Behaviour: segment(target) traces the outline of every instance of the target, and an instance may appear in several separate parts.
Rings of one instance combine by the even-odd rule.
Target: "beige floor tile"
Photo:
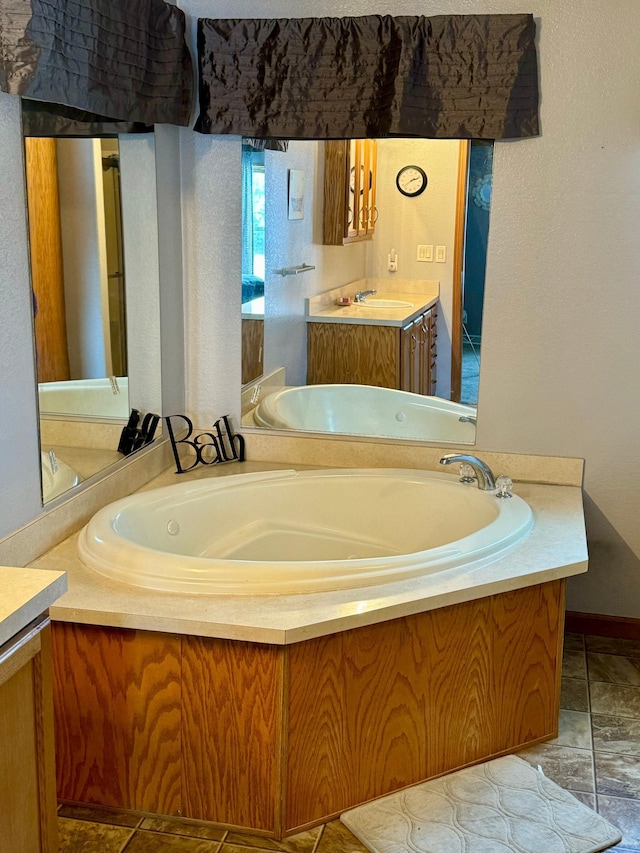
[[[598,812],[613,824],[619,828],[623,836],[620,846],[612,849],[619,851],[624,850],[640,851],[640,803],[636,800],[622,799],[599,795],[598,800]]]
[[[134,813],[95,806],[90,807],[61,804],[58,810],[58,814],[62,817],[78,820],[87,820],[96,823],[103,823],[118,826],[129,827],[136,828],[140,823],[142,818]]]
[[[586,641],[586,647],[588,651],[625,655],[629,657],[640,657],[640,640],[632,640],[617,638],[600,637],[592,635],[587,635],[585,639]]]
[[[581,712],[569,710],[560,710],[559,719],[559,730],[558,737],[548,742],[550,744],[554,744],[558,746],[572,747],[589,750],[592,748],[591,733],[590,714]]]
[[[187,837],[141,830],[137,830],[133,838],[126,849],[126,853],[220,853],[221,846],[220,842]]]
[[[640,800],[640,759],[634,756],[621,755],[609,753],[595,752],[595,767],[596,789],[597,793],[608,796]]]
[[[221,841],[224,837],[226,830],[203,823],[195,823],[168,819],[170,818],[144,818],[139,829],[169,834],[173,834],[206,840]]]
[[[312,853],[321,830],[320,826],[289,837],[280,841],[238,832],[230,831],[225,839],[225,847],[224,853],[230,853],[225,849],[229,846],[244,847],[246,853],[247,848],[252,850],[281,851],[288,853]]]
[[[640,757],[640,719],[634,719],[626,717],[602,715],[592,715],[592,722],[594,750],[599,751],[630,755]]]
[[[518,753],[518,755],[536,767],[540,766],[545,775],[562,787],[572,791],[591,792],[595,791],[591,751],[559,746],[547,743],[543,743]]]
[[[589,710],[589,701],[588,684],[586,680],[563,677],[561,681],[561,695],[560,706],[562,709],[586,712]]]
[[[318,846],[315,853],[368,853],[368,849],[348,830],[346,826],[339,821],[333,821],[325,826]]]
[[[640,687],[634,687],[598,682],[589,682],[591,710],[592,714],[629,717],[640,720]]]
[[[587,679],[586,662],[586,656],[585,651],[568,649],[565,648],[563,655],[562,676],[569,678]]]
[[[120,853],[133,834],[134,830],[127,827],[118,827],[89,821],[66,818],[58,818],[59,840],[59,853]]]
[[[629,657],[621,655],[615,655],[589,652],[587,657],[589,680],[596,682],[607,682],[631,686],[640,686],[640,658]]]

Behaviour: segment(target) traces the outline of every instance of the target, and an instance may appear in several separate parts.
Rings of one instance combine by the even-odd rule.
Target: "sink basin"
[[[414,303],[403,300],[384,298],[373,298],[369,297],[363,302],[357,304],[361,307],[382,309],[403,308],[413,308]]]

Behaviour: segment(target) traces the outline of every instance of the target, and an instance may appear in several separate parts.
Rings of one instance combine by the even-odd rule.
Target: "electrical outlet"
[[[433,262],[433,245],[419,244],[417,246],[417,261],[422,262]]]
[[[394,249],[392,249],[390,254],[388,254],[388,264],[387,268],[389,272],[397,272],[398,268],[398,257]]]
[[[435,246],[435,262],[442,263],[446,262],[446,246]]]

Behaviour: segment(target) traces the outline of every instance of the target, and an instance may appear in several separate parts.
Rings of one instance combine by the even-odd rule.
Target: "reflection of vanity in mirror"
[[[45,503],[124,458],[117,445],[131,410],[161,412],[158,295],[158,263],[154,139],[152,133],[100,138],[24,137],[40,426],[43,499]]]
[[[482,312],[490,200],[493,143],[419,139],[379,139],[376,143],[291,141],[286,152],[269,150],[260,153],[262,180],[258,194],[250,195],[252,159],[243,157],[243,249],[253,242],[245,237],[262,217],[259,205],[264,204],[264,255],[257,263],[264,271],[260,300],[245,298],[246,283],[243,275],[243,426],[353,434],[471,444],[475,442]],[[288,173],[292,169],[305,171],[304,218],[292,221],[287,216]],[[258,321],[262,324],[260,341],[252,346],[248,333]],[[302,265],[313,268],[295,275],[281,274]],[[262,284],[248,260],[242,267]]]

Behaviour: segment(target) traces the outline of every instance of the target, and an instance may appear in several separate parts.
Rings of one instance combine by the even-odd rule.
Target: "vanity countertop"
[[[353,302],[347,306],[337,305],[335,301],[338,296],[347,295],[352,297],[352,293],[342,294],[343,288],[331,293],[332,298],[310,299],[306,318],[307,322],[378,325],[390,326],[402,328],[433,306],[439,299],[439,285],[435,282],[421,282],[420,292],[413,288],[402,290],[402,282],[395,287],[384,283],[379,284],[374,299],[389,299],[407,302],[411,307],[407,306],[394,308],[390,307],[369,307],[364,303]]]
[[[491,563],[460,567],[403,581],[365,588],[311,594],[251,596],[181,595],[146,590],[107,579],[84,566],[77,556],[77,533],[31,564],[37,568],[68,571],[69,591],[49,610],[54,620],[197,635],[274,644],[289,644],[304,640],[579,574],[587,570],[587,551],[581,491],[580,487],[517,483],[514,490],[532,507],[536,524],[526,539]],[[194,470],[193,479],[265,470],[303,468],[308,466],[247,462]],[[181,481],[169,470],[145,487],[157,487]]]
[[[260,296],[242,304],[241,313],[242,319],[257,320],[264,320],[265,304],[265,296]]]
[[[40,570],[24,568],[0,567],[0,586],[3,591],[0,601],[0,647],[7,642],[52,605],[67,589],[67,579],[64,571]]]

